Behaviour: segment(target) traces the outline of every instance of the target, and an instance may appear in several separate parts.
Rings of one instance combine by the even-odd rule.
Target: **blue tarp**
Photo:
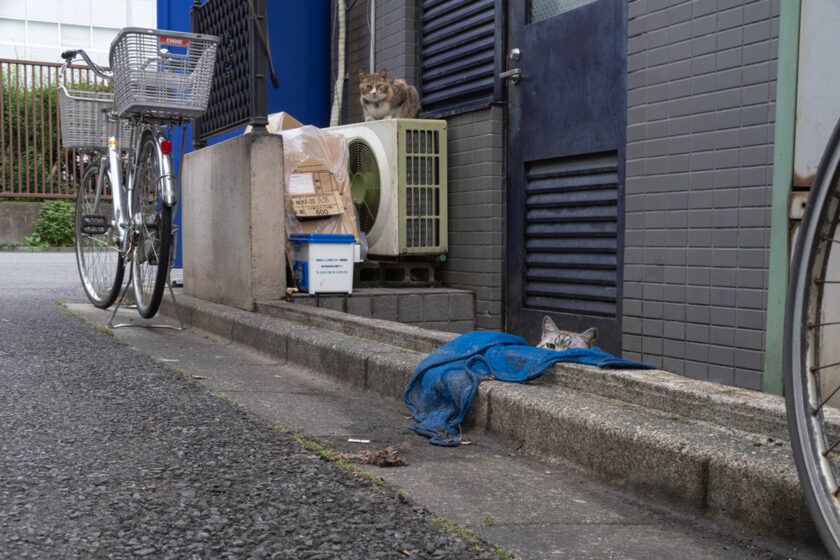
[[[529,346],[525,340],[515,335],[490,331],[477,331],[462,335],[437,349],[419,364],[404,393],[404,401],[416,421],[408,428],[430,438],[430,443],[445,446],[454,446],[460,443],[458,428],[468,413],[480,382],[491,377],[503,381],[523,383],[543,375],[552,364],[559,362],[570,362],[614,369],[651,369],[649,365],[616,358],[598,348],[582,349],[575,348],[559,352]]]

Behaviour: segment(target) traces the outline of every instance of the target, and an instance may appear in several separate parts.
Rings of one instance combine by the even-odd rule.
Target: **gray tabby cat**
[[[582,333],[576,333],[559,329],[550,317],[545,316],[543,320],[542,333],[542,337],[537,347],[556,351],[560,351],[572,348],[590,348],[594,346],[597,338],[597,329],[593,327],[588,329]]]
[[[415,87],[409,85],[402,79],[387,79],[387,69],[382,70],[377,74],[367,74],[359,68],[360,90],[361,94],[360,101],[366,121],[380,120],[387,118],[415,118],[420,110],[420,102],[419,95]]]

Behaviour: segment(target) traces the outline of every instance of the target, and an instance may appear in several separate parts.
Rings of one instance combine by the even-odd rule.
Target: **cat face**
[[[590,348],[594,346],[597,338],[597,329],[593,327],[588,329],[582,333],[576,333],[559,329],[549,317],[545,316],[543,321],[542,332],[542,337],[537,347],[556,351],[560,351],[572,348]]]
[[[360,92],[363,97],[369,101],[375,102],[383,100],[389,94],[389,84],[387,78],[387,70],[383,69],[377,74],[367,74],[361,69],[359,70],[360,86]]]

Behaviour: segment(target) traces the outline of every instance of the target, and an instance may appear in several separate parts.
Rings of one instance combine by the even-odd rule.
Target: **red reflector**
[[[163,154],[170,154],[172,149],[172,145],[171,141],[167,140],[163,140],[160,145],[162,150]]]

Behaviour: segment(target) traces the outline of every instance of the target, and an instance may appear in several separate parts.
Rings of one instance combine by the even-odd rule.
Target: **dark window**
[[[420,92],[425,116],[440,116],[480,108],[500,99],[501,87],[497,79],[501,49],[501,0],[478,0],[467,2],[460,0],[422,0],[421,5],[420,30],[421,43]]]
[[[542,20],[564,13],[594,2],[596,0],[529,0],[528,23],[536,23]]]

